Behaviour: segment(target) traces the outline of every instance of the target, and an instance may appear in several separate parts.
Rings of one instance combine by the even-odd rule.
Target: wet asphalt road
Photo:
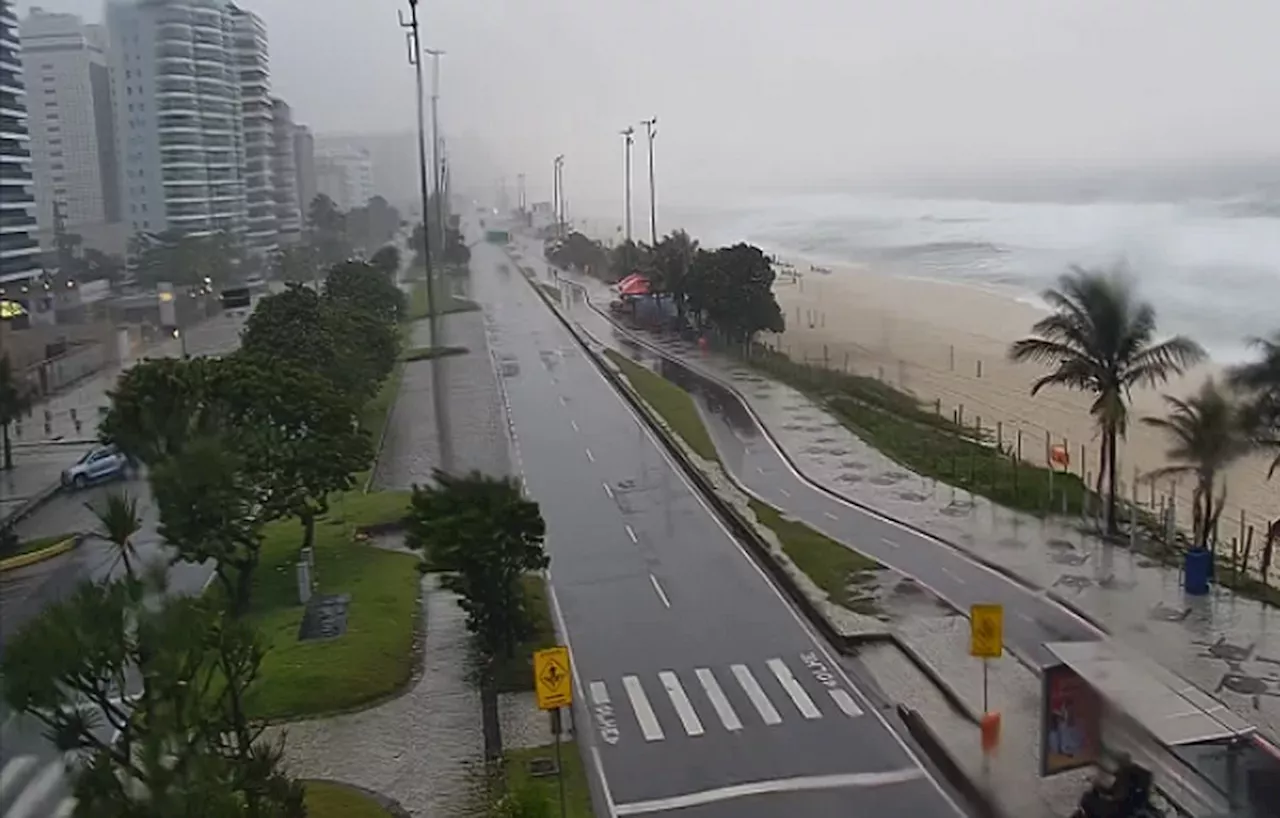
[[[1042,646],[1047,642],[1096,640],[1102,636],[1088,624],[1044,596],[969,558],[952,546],[902,526],[871,511],[846,502],[801,478],[768,438],[738,396],[719,383],[664,355],[656,347],[642,346],[607,319],[584,298],[581,289],[571,288],[570,309],[573,320],[599,341],[657,368],[664,376],[682,385],[696,400],[722,461],[735,478],[758,497],[840,542],[846,543],[915,579],[958,608],[966,611],[972,604],[1003,604],[1005,645],[1035,667],[1057,662]],[[537,248],[527,247],[526,252],[533,258]]]
[[[553,591],[570,638],[578,676],[579,730],[592,735],[617,815],[674,809],[699,818],[848,815],[853,802],[866,814],[948,816],[960,813],[753,562],[710,512],[588,358],[497,247],[481,245],[473,249],[473,289],[491,320],[490,344],[504,384],[518,462],[547,522]]]

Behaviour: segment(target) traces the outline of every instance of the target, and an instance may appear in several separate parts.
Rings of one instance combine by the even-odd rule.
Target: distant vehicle
[[[74,464],[63,471],[61,477],[62,486],[81,490],[92,484],[126,476],[131,464],[128,457],[112,445],[94,447],[87,452]]]

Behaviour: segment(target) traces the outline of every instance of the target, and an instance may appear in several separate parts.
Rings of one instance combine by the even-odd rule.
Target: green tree
[[[336,303],[338,309],[352,308],[366,311],[387,324],[396,324],[407,307],[404,293],[388,276],[373,264],[361,261],[347,261],[333,267],[325,279],[323,293],[325,298]]]
[[[124,275],[126,267],[123,259],[116,255],[105,253],[94,248],[85,248],[83,258],[83,280],[107,279],[113,286],[120,282]]]
[[[308,206],[307,221],[310,243],[316,254],[316,259],[321,267],[327,267],[347,259],[351,254],[351,246],[346,235],[346,219],[333,201],[326,194],[318,194]]]
[[[370,260],[371,265],[394,282],[400,268],[401,258],[399,248],[392,244],[387,244],[379,249]]]
[[[683,230],[677,230],[662,238],[654,249],[651,282],[656,291],[669,293],[676,306],[680,327],[684,329],[687,310],[687,289],[689,276],[695,259],[699,251],[699,243]]]
[[[0,359],[0,437],[3,443],[3,466],[5,470],[13,469],[10,432],[11,425],[20,421],[22,417],[29,413],[33,405],[33,393],[27,384],[19,377],[12,364],[10,357],[6,352]]]
[[[1229,374],[1231,384],[1242,392],[1246,400],[1246,409],[1253,435],[1259,446],[1274,450],[1276,454],[1268,473],[1268,479],[1280,468],[1280,330],[1268,337],[1251,339],[1251,345],[1259,351],[1258,359],[1233,368]]]
[[[198,564],[212,560],[216,577],[234,614],[243,614],[249,606],[253,577],[259,563],[262,538],[259,488],[250,477],[245,458],[221,437],[201,437],[188,442],[180,452],[159,464],[152,470],[150,482],[160,513],[160,534],[175,547],[181,560]]]
[[[523,497],[516,480],[489,477],[475,471],[461,478],[436,470],[434,486],[414,486],[409,519],[409,543],[423,551],[426,567],[447,572],[444,585],[460,595],[460,604],[467,615],[467,627],[475,637],[482,660],[481,673],[482,712],[487,758],[501,757],[501,738],[496,724],[497,694],[493,679],[497,657],[513,657],[516,645],[531,632],[531,619],[520,579],[529,572],[544,570],[550,562],[543,545],[546,527],[536,503]]]
[[[260,358],[274,358],[291,362],[300,368],[322,375],[350,395],[359,394],[366,379],[363,373],[347,371],[347,361],[335,338],[329,307],[315,291],[295,284],[288,287],[285,291],[262,298],[246,323],[242,338],[242,348],[246,354]]]
[[[1184,335],[1157,342],[1155,308],[1138,298],[1127,278],[1115,272],[1107,273],[1074,268],[1059,279],[1057,288],[1045,290],[1042,297],[1055,311],[1032,326],[1033,336],[1014,342],[1008,353],[1014,362],[1036,362],[1052,367],[1052,371],[1034,382],[1030,391],[1034,395],[1047,386],[1061,386],[1094,395],[1091,412],[1102,433],[1099,486],[1105,472],[1107,485],[1106,527],[1109,534],[1117,531],[1115,500],[1117,492],[1117,442],[1127,429],[1129,393],[1136,386],[1157,386],[1204,359],[1204,349]]]
[[[611,270],[609,253],[600,242],[595,241],[576,231],[571,233],[563,239],[555,239],[547,241],[544,248],[545,257],[553,264],[564,269],[581,271],[607,281],[616,281]]]
[[[223,232],[202,236],[188,235],[179,230],[173,229],[157,234],[138,233],[130,242],[130,254],[133,258],[136,278],[140,284],[151,287],[164,281],[180,288],[202,286],[207,282],[216,287],[229,283],[236,276],[243,261],[242,247],[231,234]]]
[[[689,306],[702,326],[708,324],[728,341],[741,344],[750,341],[756,333],[763,331],[782,332],[785,328],[785,322],[773,291],[774,273],[771,261],[760,248],[743,243],[706,252],[698,252],[694,257],[692,267],[684,285]]]
[[[1237,404],[1210,377],[1196,394],[1186,399],[1163,396],[1169,411],[1166,417],[1143,417],[1142,422],[1165,433],[1170,445],[1165,454],[1170,464],[1150,474],[1149,479],[1190,474],[1196,480],[1193,495],[1193,539],[1197,547],[1208,548],[1226,499],[1226,485],[1215,500],[1220,475],[1233,463],[1248,454],[1253,448],[1245,416]]]
[[[100,425],[100,434],[105,442],[115,444],[128,455],[151,467],[178,453],[187,442],[197,436],[215,433],[222,423],[207,399],[212,372],[220,363],[215,359],[199,358],[189,359],[162,358],[142,361],[125,371],[110,394],[110,406]]]
[[[246,623],[228,620],[209,597],[150,597],[138,577],[101,584],[83,583],[69,598],[46,609],[8,641],[0,675],[4,699],[12,709],[42,724],[58,749],[74,755],[71,771],[77,814],[97,818],[162,818],[179,815],[195,818],[305,818],[302,787],[283,771],[282,746],[263,741],[263,725],[252,723],[246,715],[246,696],[257,675],[264,652],[259,637]]]
[[[142,529],[142,522],[138,513],[137,500],[126,493],[113,491],[107,495],[100,505],[86,505],[96,518],[98,525],[93,535],[111,544],[122,562],[127,575],[135,575],[137,554],[132,538]]]

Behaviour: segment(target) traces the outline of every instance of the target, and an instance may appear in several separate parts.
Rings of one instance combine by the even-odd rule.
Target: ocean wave
[[[991,242],[971,241],[938,241],[905,246],[884,248],[877,254],[884,259],[900,259],[917,258],[923,256],[950,255],[1000,255],[1006,252],[1003,248]]]

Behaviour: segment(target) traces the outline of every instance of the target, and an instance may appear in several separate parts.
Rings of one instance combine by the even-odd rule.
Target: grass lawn
[[[410,322],[420,320],[428,317],[430,306],[430,294],[425,280],[415,284],[409,298],[408,314],[404,317]],[[443,300],[438,309],[437,315],[478,310],[480,305],[467,299],[451,296]]]
[[[877,561],[844,546],[800,522],[784,518],[775,508],[751,498],[749,504],[758,521],[776,534],[784,550],[800,569],[825,591],[832,602],[852,611],[869,615],[879,613],[874,598],[859,592],[858,586],[867,585],[874,581],[874,574],[883,568]]]
[[[458,346],[442,346],[438,347],[420,347],[408,350],[401,357],[401,362],[411,362],[429,360],[441,357],[465,354],[469,352],[469,348]]]
[[[309,818],[390,818],[391,814],[375,801],[357,790],[334,783],[322,781],[305,781],[305,804]]]
[[[410,679],[413,660],[412,648],[419,584],[416,557],[380,549],[355,541],[357,528],[400,519],[408,507],[408,493],[389,492],[364,495],[352,492],[338,499],[327,516],[316,523],[315,554],[318,594],[350,594],[347,633],[334,640],[299,642],[297,636],[304,609],[297,602],[295,567],[303,531],[296,520],[275,522],[266,528],[261,561],[255,580],[249,615],[269,647],[262,664],[261,677],[253,689],[251,705],[255,718],[285,719],[355,708],[394,692]]]
[[[528,767],[529,761],[536,758],[555,758],[554,744],[543,747],[507,751],[504,756],[506,784],[509,792],[525,791],[552,807],[548,814],[559,815],[559,786],[557,776],[534,777],[529,774]],[[561,745],[561,757],[566,805],[565,814],[568,818],[593,818],[589,786],[579,750],[573,742],[567,741]]]
[[[518,646],[512,659],[501,661],[496,670],[496,681],[499,692],[518,692],[533,690],[532,656],[535,651],[556,645],[557,641],[544,578],[540,575],[530,575],[524,577],[522,584],[533,627],[532,635]]]
[[[607,349],[605,355],[619,367],[635,389],[666,421],[703,460],[718,461],[716,450],[691,396],[680,387],[616,351]]]
[[[1004,506],[1039,514],[1063,512],[1064,494],[1068,514],[1080,514],[1087,494],[1083,481],[1073,474],[1054,473],[1050,492],[1050,469],[1017,460],[1014,444],[1006,440],[997,445],[993,428],[988,424],[983,430],[961,425],[921,404],[915,397],[872,378],[795,362],[780,353],[765,351],[749,360],[753,367],[816,398],[864,442],[918,474],[982,495]],[[1023,440],[1024,455],[1039,451],[1041,440]]]
[[[397,394],[403,371],[403,363],[397,363],[390,375],[381,386],[377,395],[364,406],[359,418],[360,426],[369,433],[372,444],[375,448],[375,458],[378,453],[376,449],[379,445]],[[355,475],[355,486],[362,489],[367,483],[372,471],[373,463],[368,469]]]

